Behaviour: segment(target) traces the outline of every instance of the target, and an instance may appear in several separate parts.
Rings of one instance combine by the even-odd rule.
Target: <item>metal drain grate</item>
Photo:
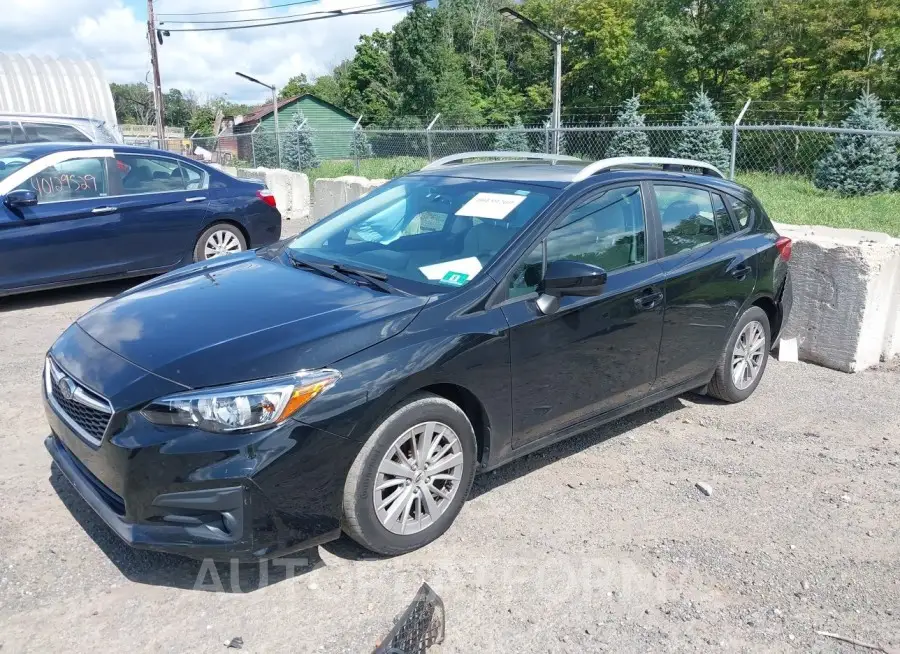
[[[375,650],[374,654],[422,654],[433,645],[443,642],[445,626],[445,612],[443,602],[430,587],[427,583],[423,583],[412,602],[395,624],[392,630]]]

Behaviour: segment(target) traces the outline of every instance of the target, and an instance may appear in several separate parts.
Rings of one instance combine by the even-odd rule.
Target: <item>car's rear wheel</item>
[[[738,321],[728,342],[708,388],[708,393],[716,398],[729,402],[740,402],[750,396],[759,384],[767,364],[771,338],[770,324],[766,313],[760,307],[752,306],[743,313]]]
[[[238,253],[247,250],[247,243],[241,231],[233,225],[225,223],[218,223],[209,227],[200,235],[194,249],[194,260],[198,262],[224,255]]]
[[[465,413],[454,403],[433,394],[422,393],[412,397],[398,407],[374,430],[354,461],[346,481],[343,501],[344,531],[361,545],[379,554],[396,555],[420,548],[443,534],[457,516],[471,488],[475,470],[476,442],[474,431]]]

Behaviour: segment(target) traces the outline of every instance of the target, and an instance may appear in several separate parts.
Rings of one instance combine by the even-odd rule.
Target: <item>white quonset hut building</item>
[[[0,112],[12,112],[50,114],[58,114],[103,120],[113,130],[117,124],[115,109],[109,85],[100,66],[95,61],[0,53]]]

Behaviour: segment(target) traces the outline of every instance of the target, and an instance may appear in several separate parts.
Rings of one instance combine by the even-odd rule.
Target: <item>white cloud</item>
[[[378,29],[388,29],[403,17],[404,9],[376,14],[350,16],[283,26],[215,32],[172,32],[159,49],[161,73],[164,88],[192,90],[202,97],[226,94],[234,101],[255,102],[265,100],[265,91],[233,75],[237,69],[267,82],[281,86],[292,76],[302,72],[311,77],[327,73],[340,61],[351,56],[359,35]],[[93,58],[100,63],[110,81],[121,82],[145,81],[150,69],[143,0],[79,0],[77,13],[72,11],[70,0],[2,0],[4,17],[0,24],[0,50],[11,53]],[[222,4],[201,0],[157,0],[157,11],[171,29],[186,26],[168,22],[185,19],[163,13],[248,8],[281,3],[274,0],[229,0]],[[369,4],[374,0],[323,0],[319,3],[292,7],[270,12],[203,16],[202,20],[220,20],[230,17],[248,18],[354,7]]]

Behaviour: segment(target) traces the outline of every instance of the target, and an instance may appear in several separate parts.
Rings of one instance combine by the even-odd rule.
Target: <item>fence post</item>
[[[355,164],[355,169],[356,175],[360,175],[360,154],[356,138],[356,130],[360,129],[360,125],[363,115],[360,115],[351,132],[350,146],[354,156]]]
[[[428,160],[430,163],[433,159],[432,148],[432,140],[431,131],[441,114],[439,112],[431,122],[426,129],[426,136],[427,148]]]
[[[255,150],[255,135],[256,131],[261,127],[261,121],[253,129],[249,134],[251,141],[251,149],[253,165],[254,168],[258,168],[256,155]]]
[[[747,101],[733,124],[732,131],[731,160],[730,158],[730,179],[734,181],[735,175],[736,159],[736,155],[738,136],[738,127],[751,103],[751,99],[749,97]]]
[[[548,127],[549,127],[549,123],[545,121],[544,126],[544,150],[545,154],[550,154],[550,143]]]

